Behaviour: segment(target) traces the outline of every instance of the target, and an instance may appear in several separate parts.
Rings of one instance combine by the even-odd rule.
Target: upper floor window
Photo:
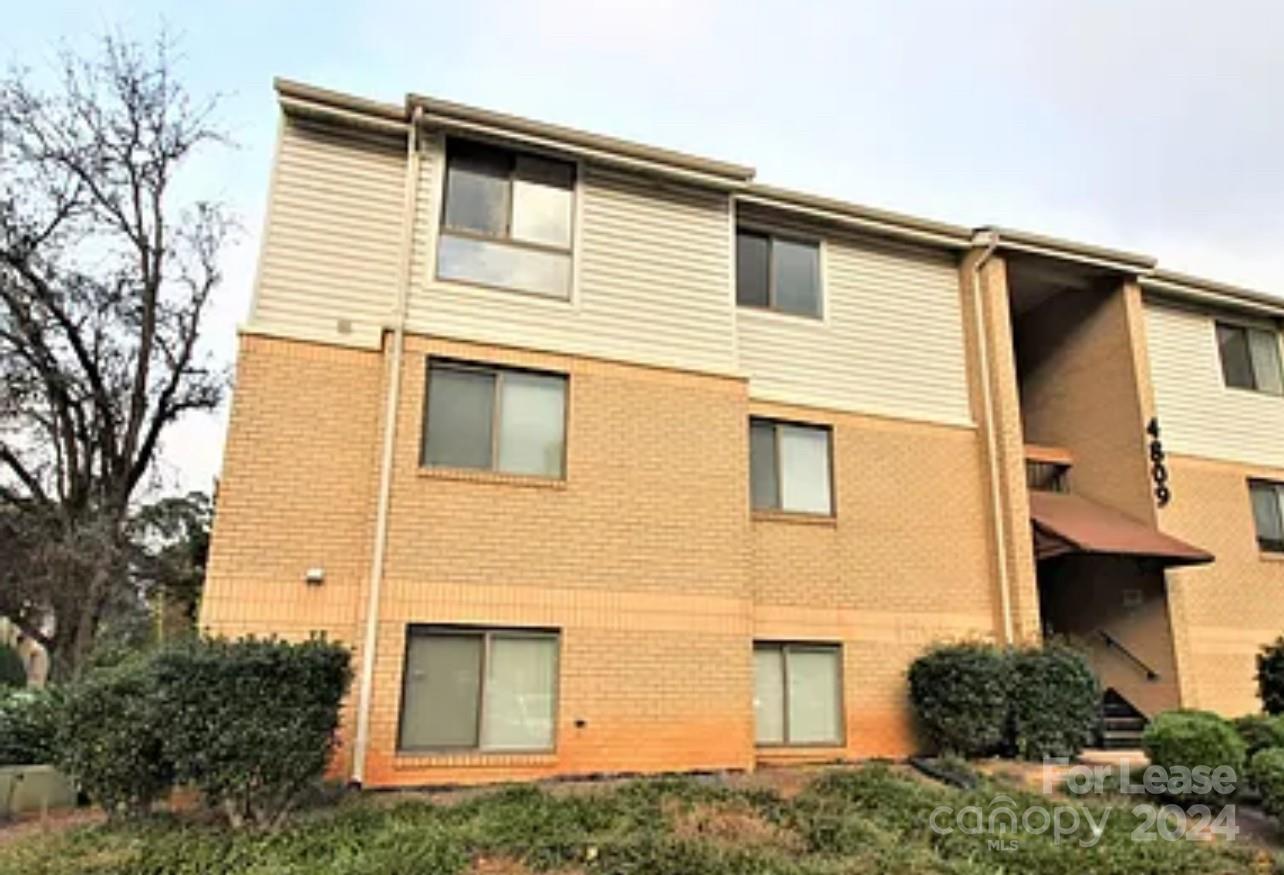
[[[1249,484],[1255,525],[1258,542],[1261,549],[1276,552],[1284,552],[1284,484],[1269,481],[1251,480]]]
[[[803,242],[739,227],[736,242],[736,271],[737,303],[741,306],[764,308],[786,313],[817,317],[821,316],[821,293],[819,245],[814,242]]]
[[[1222,322],[1215,324],[1225,386],[1254,390],[1276,395],[1284,395],[1284,373],[1281,369],[1281,364],[1278,335],[1276,331]]]
[[[575,169],[570,163],[465,141],[451,140],[448,147],[444,204],[438,250],[437,273],[439,278],[526,292],[549,297],[568,298],[570,293]]]
[[[795,424],[753,417],[750,422],[750,472],[753,509],[779,510],[827,515],[832,513],[830,462],[831,454],[831,430],[827,427]]]
[[[490,470],[506,473],[552,477],[563,477],[565,446],[566,377],[559,375],[434,360],[429,362],[421,459],[423,465]]]

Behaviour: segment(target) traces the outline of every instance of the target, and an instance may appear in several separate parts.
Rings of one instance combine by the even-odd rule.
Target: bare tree
[[[184,412],[216,408],[227,380],[197,348],[204,316],[221,278],[217,259],[232,227],[222,205],[208,202],[177,203],[175,177],[195,150],[225,140],[211,122],[215,101],[195,102],[174,75],[172,42],[164,35],[152,47],[109,36],[94,58],[63,52],[55,86],[41,89],[28,71],[13,72],[0,86],[0,510],[10,546],[10,568],[0,568],[0,610],[18,614],[52,651],[56,671],[69,675],[81,664],[105,615],[127,587],[127,524],[132,504],[151,471],[163,434]],[[52,617],[51,628],[35,620]]]

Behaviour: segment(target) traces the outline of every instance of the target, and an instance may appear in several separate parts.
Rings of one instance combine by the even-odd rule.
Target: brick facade
[[[931,642],[963,638],[1037,642],[1051,617],[1091,641],[1101,676],[1150,713],[1178,703],[1238,714],[1255,708],[1252,653],[1284,626],[1284,602],[1272,593],[1284,565],[1257,550],[1245,477],[1284,478],[1283,472],[1194,458],[1194,454],[1278,464],[1269,436],[1284,407],[1232,402],[1215,362],[1213,313],[1279,308],[1254,294],[1160,272],[1144,257],[1013,232],[929,223],[755,185],[752,170],[603,139],[585,157],[578,133],[565,145],[578,163],[571,287],[564,302],[435,278],[446,137],[468,136],[481,110],[460,121],[438,106],[423,125],[411,106],[384,106],[290,83],[277,83],[286,100],[261,276],[241,351],[200,624],[210,632],[365,640],[374,579],[382,580],[371,657],[354,650],[356,664],[374,666],[364,778],[372,787],[462,783],[599,772],[750,768],[762,762],[909,754],[915,746],[904,689],[907,664]],[[408,628],[417,623],[559,631],[555,748],[545,753],[414,755],[397,751]],[[566,477],[554,480],[420,466],[426,364],[430,356],[567,374]],[[1216,554],[1214,565],[1163,573],[1156,558],[1036,564],[1025,466],[1028,443],[1052,444],[1073,460],[1069,489]],[[754,641],[841,644],[844,740],[830,748],[755,748]],[[830,427],[834,517],[750,511],[748,430],[751,415]],[[736,233],[739,211],[819,239],[820,319],[736,307]],[[1145,425],[1156,412],[1156,385],[1185,454],[1170,457],[1174,503],[1156,508]],[[1103,629],[1125,634],[1163,678],[1147,680],[1101,644]],[[394,420],[384,405],[394,383],[388,318],[397,312],[407,335]],[[1149,320],[1151,294],[1174,294],[1201,316]],[[336,774],[353,774],[354,701],[348,704]],[[380,504],[384,436],[394,447],[388,504]],[[374,574],[376,524],[386,516],[385,553]],[[544,128],[554,147],[568,131]],[[315,262],[316,274],[281,267]],[[514,119],[492,117],[501,135]],[[356,131],[371,122],[388,136]]]
[[[976,431],[750,402],[745,381],[411,336],[407,343],[397,430],[366,777],[370,786],[420,785],[615,771],[751,768],[761,760],[908,754],[914,747],[905,699],[904,669],[929,642],[945,638],[997,637],[998,610],[985,512],[982,458]],[[202,625],[216,633],[270,632],[297,637],[319,630],[346,642],[360,642],[369,579],[386,356],[246,335],[243,342]],[[533,754],[398,755],[396,743],[407,626],[413,622],[558,629],[562,634],[555,752]],[[555,481],[419,467],[426,362],[429,355],[568,373],[567,478]],[[840,748],[754,751],[752,645],[755,639],[842,643],[846,744]],[[747,424],[750,413],[832,425],[836,517],[823,521],[749,511]],[[325,568],[325,583],[309,587],[303,575],[311,567]]]
[[[1255,678],[1255,655],[1260,647],[1284,632],[1284,555],[1262,552],[1257,545],[1247,482],[1249,477],[1284,481],[1284,471],[1182,456],[1168,457],[1173,493],[1172,503],[1160,514],[1164,529],[1182,537],[1189,537],[1216,556],[1216,562],[1206,566],[1169,571],[1168,580],[1183,706],[1214,710],[1232,717],[1261,709]]]

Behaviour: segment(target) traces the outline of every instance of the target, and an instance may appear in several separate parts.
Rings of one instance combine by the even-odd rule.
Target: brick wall
[[[1255,655],[1259,646],[1284,633],[1284,557],[1258,550],[1247,483],[1249,477],[1284,481],[1284,470],[1249,467],[1241,464],[1170,455],[1168,461],[1173,500],[1160,514],[1163,530],[1184,538],[1216,555],[1212,565],[1168,571],[1169,595],[1172,605],[1183,706],[1212,709],[1231,717],[1260,710],[1255,679]]]
[[[997,616],[976,431],[750,403],[744,381],[418,337],[408,339],[397,425],[387,558],[381,605],[367,783],[382,786],[481,781],[575,773],[754,767],[752,645],[754,638],[843,642],[847,746],[802,756],[901,755],[913,749],[903,688],[907,663],[933,639],[994,636]],[[304,634],[317,628],[356,641],[366,593],[376,487],[384,365],[377,353],[340,352],[305,343],[247,337],[243,344],[203,624],[215,630]],[[407,624],[436,622],[561,630],[556,754],[397,755],[396,741]],[[418,463],[428,355],[559,371],[569,375],[567,477],[556,483],[500,475],[421,469]],[[813,523],[750,514],[746,426],[750,411],[833,425],[837,519]],[[323,587],[307,587],[302,572],[318,564],[328,571]]]
[[[383,397],[383,365],[381,355],[316,344],[294,343],[246,335],[241,339],[236,385],[217,500],[208,572],[199,621],[201,628],[215,634],[273,634],[296,640],[320,633],[353,646],[359,642],[359,597],[368,579],[375,503],[380,405]],[[303,581],[309,568],[324,569],[325,584],[311,587]],[[349,748],[341,750],[340,767],[345,764]]]

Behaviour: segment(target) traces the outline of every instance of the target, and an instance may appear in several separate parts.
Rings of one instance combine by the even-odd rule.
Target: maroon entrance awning
[[[1120,555],[1154,559],[1168,566],[1202,564],[1214,561],[1212,554],[1163,533],[1118,511],[1075,495],[1031,490],[1029,496],[1036,560],[1072,553]]]

